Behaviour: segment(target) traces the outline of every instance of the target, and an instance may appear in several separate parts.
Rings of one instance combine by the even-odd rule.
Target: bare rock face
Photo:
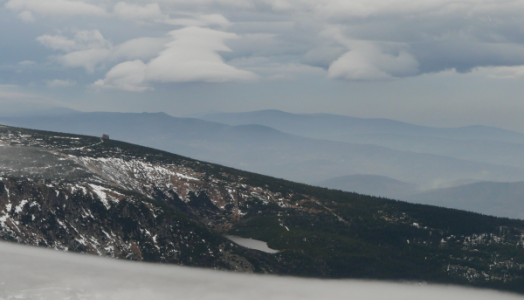
[[[524,222],[435,207],[419,205],[308,186],[198,161],[157,150],[106,139],[4,127],[0,127],[0,239],[25,244],[132,260],[179,264],[245,272],[268,273],[331,278],[363,278],[436,282],[472,285],[524,292]],[[242,247],[225,238],[225,234],[262,240],[279,253],[271,254]]]

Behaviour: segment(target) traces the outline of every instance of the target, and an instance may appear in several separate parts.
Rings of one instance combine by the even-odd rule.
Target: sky
[[[483,124],[524,132],[524,100],[524,0],[350,0],[159,0],[155,1],[73,0],[0,0],[0,102],[29,105],[43,103],[87,111],[153,112],[162,111],[175,116],[187,116],[216,111],[235,112],[265,109],[278,109],[296,113],[333,113],[362,117],[382,117],[424,125],[444,127]]]
[[[438,300],[442,299],[451,300],[473,299],[482,300],[496,299],[503,300],[518,300],[524,298],[520,295],[477,289],[460,288],[453,286],[432,285],[416,283],[396,283],[350,280],[318,280],[271,276],[252,275],[184,267],[180,266],[140,263],[97,257],[90,255],[73,254],[37,247],[22,246],[1,242],[0,247],[0,261],[2,268],[0,275],[0,299],[36,299],[40,300],[53,299],[173,299],[173,294],[179,299],[217,300],[264,299],[286,300],[347,299],[372,300],[382,299],[395,300]]]

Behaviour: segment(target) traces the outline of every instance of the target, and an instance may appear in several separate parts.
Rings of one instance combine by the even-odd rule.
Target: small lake
[[[233,236],[224,236],[235,243],[244,247],[257,250],[268,253],[274,254],[279,252],[279,250],[275,250],[268,247],[266,242],[248,238],[244,238]]]

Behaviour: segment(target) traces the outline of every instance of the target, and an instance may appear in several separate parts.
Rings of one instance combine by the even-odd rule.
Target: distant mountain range
[[[332,178],[318,183],[317,185],[323,187],[362,194],[403,200],[411,202],[465,210],[490,215],[512,218],[524,219],[524,182],[479,182],[467,183],[467,181],[461,182],[457,182],[457,186],[424,191],[417,185],[404,182],[383,176],[358,174]]]
[[[52,105],[40,102],[30,101],[26,102],[26,101],[20,99],[14,100],[0,99],[0,117],[4,118],[23,117],[36,117],[49,116],[47,117],[69,114],[73,113],[77,113],[78,111],[69,108]]]
[[[75,113],[52,117],[0,118],[0,122],[9,125],[81,134],[98,135],[105,133],[116,139],[150,146],[199,159],[222,164],[250,171],[312,184],[334,177],[352,174],[371,174],[389,177],[406,182],[417,184],[426,189],[451,186],[455,181],[465,179],[500,181],[524,181],[524,169],[487,163],[477,162],[430,154],[395,150],[380,146],[367,144],[348,143],[308,138],[282,132],[264,125],[252,124],[234,126],[191,118],[176,118],[163,113]]]
[[[205,115],[201,119],[233,125],[256,124],[268,126],[287,133],[318,139],[325,139],[335,141],[377,145],[397,150],[432,154],[480,162],[524,168],[524,134],[492,127],[482,126],[472,126],[453,128],[436,128],[416,125],[385,119],[367,119],[329,114],[294,114],[272,110],[241,113],[218,113]]]
[[[452,128],[439,128],[416,125],[387,119],[373,118],[368,119],[340,115],[320,113],[316,114],[294,114],[276,110],[262,110],[258,111],[239,113],[219,113],[209,114],[200,118],[205,120],[233,125],[257,124],[271,127],[284,132],[312,138],[333,140],[349,142],[354,142],[354,137],[360,135],[400,135],[430,137],[465,140],[486,140],[510,142],[524,143],[524,134],[512,131],[491,127],[478,125]]]
[[[504,216],[506,217],[524,219],[524,182],[478,182],[454,187],[414,194],[398,198],[413,202],[434,205],[444,207],[454,208],[482,213],[488,215]]]
[[[415,184],[408,183],[384,176],[359,174],[342,176],[329,179],[318,183],[318,186],[345,191],[368,195],[378,196],[396,199],[403,199],[414,194],[420,192],[420,188]]]
[[[417,195],[423,191],[429,191],[482,181],[511,182],[524,181],[524,168],[520,167],[524,159],[524,144],[519,144],[522,134],[490,127],[478,126],[444,129],[426,127],[382,119],[363,119],[324,114],[312,115],[300,115],[274,111],[264,111],[234,114],[212,114],[203,118],[240,125],[232,125],[192,118],[178,118],[162,113],[111,113],[103,112],[87,113],[48,108],[41,116],[0,117],[0,123],[24,127],[99,136],[103,133],[109,134],[111,138],[149,146],[203,160],[254,172],[291,180],[370,195],[455,207],[448,201],[428,200],[426,194]],[[505,205],[486,199],[485,206],[476,205],[476,197],[468,198],[463,196],[461,209],[507,217],[520,217],[517,203],[508,200]],[[327,139],[343,136],[344,131],[351,140],[364,142],[358,144]],[[311,136],[324,137],[317,140]],[[502,205],[505,209],[495,208]]]

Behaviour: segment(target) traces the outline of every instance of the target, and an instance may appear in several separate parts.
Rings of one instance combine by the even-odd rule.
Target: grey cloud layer
[[[79,30],[73,38],[50,34],[38,37],[38,41],[55,52],[52,56],[53,60],[66,67],[81,67],[92,73],[98,68],[105,70],[106,76],[97,81],[93,86],[142,91],[155,82],[224,82],[253,80],[260,76],[272,77],[289,75],[289,65],[305,65],[322,70],[327,78],[354,80],[379,80],[412,76],[451,69],[466,73],[484,67],[483,71],[493,76],[514,78],[523,76],[519,69],[524,65],[524,0],[488,0],[472,1],[432,0],[421,2],[406,0],[323,0],[167,0],[130,2],[116,1],[28,0],[8,0],[4,6],[26,22],[48,22],[50,16],[101,18],[115,22],[131,22],[165,32],[165,39],[141,36],[120,45],[110,45],[104,38],[104,28],[88,31]],[[137,74],[123,76],[123,70]],[[256,70],[265,70],[270,73],[262,74]]]

